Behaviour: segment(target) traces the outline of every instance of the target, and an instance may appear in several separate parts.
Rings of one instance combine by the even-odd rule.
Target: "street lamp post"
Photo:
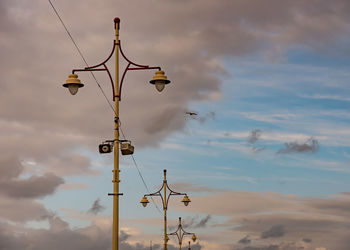
[[[176,235],[178,239],[179,244],[179,248],[180,250],[182,249],[182,245],[183,237],[187,235],[192,235],[192,239],[194,243],[195,242],[197,238],[195,234],[187,232],[183,229],[181,221],[181,217],[179,217],[179,222],[177,230],[174,232],[167,235]],[[189,243],[189,250],[190,248],[190,241]]]
[[[164,178],[162,187],[156,192],[154,193],[144,195],[140,203],[145,207],[146,207],[149,202],[147,198],[147,196],[160,196],[162,201],[163,208],[164,214],[164,250],[167,250],[167,241],[169,240],[167,232],[167,212],[169,200],[170,196],[175,195],[184,195],[182,202],[183,202],[186,207],[191,202],[189,198],[186,193],[182,193],[176,192],[170,189],[167,183],[166,175],[166,171],[164,168]],[[167,190],[171,192],[167,195]],[[163,191],[164,197],[161,192],[163,189]]]
[[[114,148],[114,154],[113,185],[113,193],[109,194],[113,196],[113,225],[112,250],[118,250],[119,248],[118,240],[119,236],[119,195],[123,195],[119,191],[120,174],[119,165],[119,145],[122,141],[119,138],[119,103],[121,100],[121,94],[123,83],[126,73],[130,70],[141,70],[158,69],[150,83],[154,85],[159,92],[163,90],[166,84],[171,83],[169,81],[160,67],[151,67],[147,65],[143,65],[137,64],[128,59],[123,52],[121,46],[121,41],[119,40],[120,18],[114,18],[115,36],[112,51],[106,60],[94,66],[88,67],[81,69],[73,69],[71,74],[63,86],[69,89],[69,92],[74,96],[78,91],[78,89],[84,86],[78,78],[76,72],[83,71],[103,71],[107,72],[111,83],[112,91],[112,99],[115,103],[114,126],[114,140],[112,140]],[[121,80],[119,82],[119,52],[128,63],[123,73]],[[114,81],[106,64],[114,54],[115,56],[115,77]],[[132,150],[127,151],[130,155],[133,151],[133,147]],[[123,154],[124,150],[121,148]]]

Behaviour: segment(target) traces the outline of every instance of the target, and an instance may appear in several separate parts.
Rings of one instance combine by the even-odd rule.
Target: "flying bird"
[[[198,114],[194,112],[186,111],[185,113],[191,116],[195,115],[199,115]]]

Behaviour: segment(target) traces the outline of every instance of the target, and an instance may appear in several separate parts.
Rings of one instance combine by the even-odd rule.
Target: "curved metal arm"
[[[186,235],[195,235],[194,233],[190,233],[184,230],[182,226],[181,219],[181,217],[179,217],[179,223],[178,227],[176,231],[172,233],[167,234],[170,235],[176,235],[178,239],[180,245],[181,243],[182,245],[183,237]]]
[[[91,69],[96,68],[102,65],[105,65],[106,62],[109,61],[110,58],[112,57],[115,50],[115,48],[117,44],[115,40],[114,39],[112,51],[106,60],[101,63],[94,66],[87,67],[84,69]]]
[[[148,196],[160,196],[162,201],[163,207],[163,211],[166,207],[165,206],[164,199],[161,193],[162,189],[163,191],[164,185],[164,183],[162,186],[157,192],[149,194],[143,195],[147,197]]]
[[[103,61],[103,62],[93,66],[86,67],[83,69],[73,69],[72,71],[73,75],[76,71],[106,71],[108,75],[112,86],[113,96],[113,101],[115,101],[115,93],[114,82],[110,72],[107,66],[106,67],[106,62],[111,58],[115,50],[116,44],[115,40],[114,39],[112,51],[106,60]],[[100,66],[104,66],[104,68],[97,68]]]
[[[163,208],[164,209],[166,209],[168,206],[169,200],[171,195],[187,195],[186,193],[182,193],[176,192],[171,189],[170,188],[167,183],[166,177],[164,175],[164,179],[162,187],[156,192],[154,193],[144,195],[147,196],[160,196],[162,200]],[[171,192],[166,196],[168,197],[163,197],[163,194],[162,196],[161,191],[165,188]],[[166,171],[165,174],[166,176]]]
[[[171,195],[188,195],[185,193],[180,193],[172,191],[168,186],[166,182],[165,185],[162,186],[160,190],[154,193],[144,195],[147,196],[160,196],[162,200],[163,208],[164,209],[166,209],[168,206],[169,200]],[[161,190],[163,190],[164,186],[171,192],[167,195],[166,199],[165,200],[162,194],[161,195]]]
[[[151,67],[147,65],[136,64],[126,57],[121,47],[121,41],[119,40],[117,44],[119,48],[119,50],[124,59],[128,62],[128,64],[124,70],[120,83],[119,91],[118,96],[120,102],[121,100],[121,93],[124,79],[126,74],[128,70],[143,70],[156,69],[161,70],[161,67]],[[134,65],[136,67],[130,67],[130,65]]]
[[[120,39],[117,43],[114,39],[112,51],[106,60],[96,65],[83,68],[84,69],[73,69],[72,72],[73,74],[78,71],[106,71],[110,80],[112,86],[113,96],[113,102],[117,96],[120,102],[121,100],[121,93],[124,79],[126,74],[128,70],[143,70],[156,69],[161,70],[161,67],[151,67],[147,65],[143,65],[132,62],[131,60],[127,58],[122,50],[121,46],[121,42]],[[115,90],[115,85],[109,69],[108,68],[106,64],[110,59],[113,56],[116,46],[118,46],[120,52],[123,57],[128,63],[128,64],[124,70],[120,83],[118,81],[119,89],[118,95],[116,95]],[[136,66],[134,67],[130,67],[130,65]],[[99,68],[97,67],[103,66],[103,68]]]
[[[143,65],[137,64],[133,62],[127,58],[122,50],[121,45],[121,41],[119,40],[117,44],[119,46],[119,50],[121,53],[121,54],[126,61],[131,64],[135,66],[145,68],[150,67],[147,65]],[[159,66],[158,68],[160,68]]]

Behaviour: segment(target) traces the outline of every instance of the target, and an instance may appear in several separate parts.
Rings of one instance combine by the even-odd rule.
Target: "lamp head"
[[[191,201],[187,195],[185,195],[182,201],[186,207],[187,205],[188,207],[188,205]]]
[[[150,82],[150,83],[155,85],[156,89],[160,92],[164,89],[165,85],[170,83],[170,82],[165,75],[164,71],[160,70],[158,70],[153,77],[153,78]]]
[[[195,242],[197,238],[195,234],[193,234],[192,237],[193,242]]]
[[[143,196],[143,197],[140,203],[144,206],[142,207],[146,207],[149,202],[146,196]]]
[[[74,95],[78,92],[78,89],[84,86],[78,78],[78,75],[74,74],[70,74],[64,85],[63,83],[63,87],[64,87],[68,88],[71,94]]]

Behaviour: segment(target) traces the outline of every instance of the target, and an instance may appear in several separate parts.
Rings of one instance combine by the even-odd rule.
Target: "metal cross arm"
[[[106,71],[110,80],[111,86],[112,86],[113,96],[113,100],[114,102],[116,97],[119,97],[119,101],[121,101],[121,93],[124,80],[126,74],[128,70],[145,70],[156,69],[158,70],[158,74],[159,76],[159,72],[163,72],[163,77],[167,78],[166,77],[163,71],[161,71],[161,67],[157,66],[152,66],[138,64],[133,62],[125,56],[125,55],[121,47],[121,43],[120,39],[117,43],[114,39],[112,50],[110,54],[107,58],[107,59],[100,63],[96,65],[83,68],[84,69],[73,69],[71,74],[75,75],[75,72],[90,71]],[[115,93],[115,85],[109,69],[106,64],[110,59],[113,55],[116,47],[118,47],[120,52],[123,57],[128,63],[128,64],[124,70],[120,83],[118,83],[119,87],[118,90],[119,88],[118,94]],[[167,81],[163,82],[166,84],[170,82],[169,80],[165,79]],[[134,67],[130,67],[131,65],[136,66]],[[158,91],[159,89],[160,88],[156,86]],[[98,67],[103,67],[101,68]]]

